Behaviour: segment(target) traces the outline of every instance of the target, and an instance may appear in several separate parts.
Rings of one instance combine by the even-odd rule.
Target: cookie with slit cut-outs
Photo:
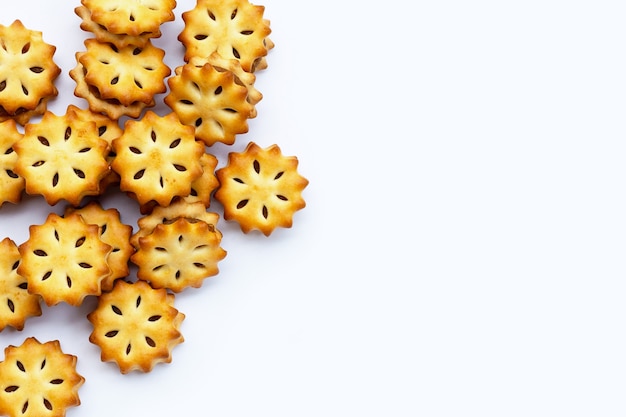
[[[123,132],[123,130],[119,124],[118,120],[115,120],[110,118],[104,114],[91,111],[89,108],[85,109],[72,104],[67,106],[67,113],[72,113],[79,119],[87,122],[91,121],[95,123],[98,134],[99,137],[107,142],[107,143],[111,148],[112,141],[120,136]]]
[[[109,151],[106,158],[108,163],[110,164],[114,157],[114,153],[112,149],[112,141],[120,136],[123,132],[123,131],[119,124],[118,120],[114,120],[104,114],[92,112],[89,108],[85,109],[70,104],[67,109],[68,113],[72,112],[80,119],[86,121],[93,121],[96,125],[99,137],[105,140],[109,146]],[[119,184],[119,176],[111,168],[107,175],[100,181],[100,193],[104,192],[110,185]]]
[[[229,152],[227,165],[216,172],[220,185],[213,197],[224,206],[224,220],[237,222],[245,234],[256,228],[268,237],[278,227],[291,228],[295,212],[304,208],[306,204],[301,193],[308,184],[308,180],[297,172],[298,160],[296,156],[284,156],[277,144],[263,149],[254,142],[250,142],[243,153]]]
[[[0,89],[0,113],[6,117],[16,118],[21,115],[17,121],[22,124],[34,115],[42,114],[47,108],[47,100],[59,93],[54,83],[61,71],[60,67],[54,62],[53,58],[57,48],[43,41],[43,32],[27,29],[20,20],[16,20],[9,26],[0,25]]]
[[[41,300],[39,296],[28,293],[28,284],[26,279],[17,273],[17,269],[20,263],[20,254],[17,245],[9,238],[5,238],[0,243],[0,332],[7,327],[11,327],[19,331],[23,330],[26,320],[31,317],[40,316],[42,312],[40,304]]]
[[[237,135],[247,133],[249,129],[248,121],[254,113],[254,107],[248,100],[249,88],[241,83],[235,73],[227,69],[214,66],[209,62],[199,65],[195,62],[186,64],[173,76],[168,79],[170,90],[164,99],[165,104],[173,110],[184,124],[195,127],[195,137],[206,145],[211,146],[219,142],[230,146],[234,143]]]
[[[175,17],[173,11],[176,6],[176,0],[81,0],[82,5],[90,11],[90,19],[104,28],[110,33],[120,35],[126,35],[135,37],[147,33],[154,33],[159,31],[161,25],[166,22],[173,21]]]
[[[120,175],[120,191],[131,193],[141,206],[153,200],[163,207],[169,205],[175,197],[184,197],[190,194],[192,182],[202,176],[201,156],[204,152],[204,144],[195,140],[194,129],[190,126],[182,124],[174,112],[162,117],[151,111],[147,111],[140,121],[132,120],[126,121],[123,135],[113,141],[113,146],[116,156],[111,165],[112,169]]]
[[[4,359],[0,364],[0,415],[11,417],[64,417],[68,408],[79,406],[81,402],[78,392],[85,380],[77,371],[77,356],[64,353],[58,340],[42,343],[33,337],[29,337],[19,346],[10,345],[4,349]]]
[[[246,72],[242,67],[239,61],[235,59],[227,59],[215,52],[208,57],[207,61],[216,68],[231,71],[234,75],[237,83],[244,85],[248,90],[247,100],[253,107],[253,108],[249,117],[254,118],[257,116],[256,105],[260,102],[263,97],[262,93],[255,87],[256,77],[253,73]],[[189,61],[191,64],[200,63],[202,59],[194,58]]]
[[[91,12],[86,6],[79,6],[74,9],[76,15],[81,18],[80,28],[84,31],[92,33],[99,42],[110,43],[120,48],[130,45],[135,45],[141,47],[145,45],[150,39],[161,37],[162,34],[160,28],[154,32],[143,32],[135,36],[126,34],[117,34],[110,32],[103,26],[95,22],[91,17]]]
[[[134,118],[138,118],[144,109],[154,107],[156,102],[153,100],[146,104],[140,101],[137,101],[127,105],[122,104],[119,100],[113,99],[106,99],[101,96],[97,88],[90,85],[85,81],[86,70],[80,62],[80,57],[86,52],[76,52],[77,65],[69,71],[70,77],[75,81],[76,85],[74,91],[74,95],[87,101],[89,109],[95,113],[101,113],[114,120],[117,120],[124,116]]]
[[[70,206],[66,208],[65,215],[76,213],[80,215],[87,224],[94,224],[99,227],[101,240],[113,248],[107,259],[107,263],[111,271],[110,275],[101,282],[101,287],[102,291],[111,291],[115,280],[129,276],[129,262],[130,256],[135,252],[134,248],[130,243],[130,238],[134,229],[129,225],[122,223],[120,212],[114,208],[104,209],[100,203],[95,200],[82,207],[76,208]]]
[[[133,371],[150,372],[158,363],[171,363],[173,347],[185,341],[179,327],[186,316],[174,307],[175,296],[164,289],[154,289],[145,281],[128,282],[123,280],[117,280],[111,292],[104,293],[99,297],[97,307],[86,316],[94,328],[88,340],[100,348],[102,362],[115,362],[121,373],[126,374]]]
[[[253,72],[260,67],[266,68],[265,58],[272,43],[266,41],[271,32],[269,20],[264,18],[265,7],[260,5],[254,5],[247,0],[198,0],[194,8],[183,13],[184,28],[177,38],[185,48],[184,60],[187,62],[193,57],[207,58],[215,51],[226,59],[238,59],[245,71]]]
[[[29,226],[29,239],[18,247],[22,260],[16,272],[27,279],[29,293],[40,295],[48,307],[64,302],[73,306],[80,306],[86,296],[97,296],[101,294],[101,283],[111,275],[107,259],[112,250],[111,246],[103,242],[100,237],[100,228],[94,224],[87,224],[79,214],[75,213],[63,217],[51,212],[43,224]]]
[[[256,105],[262,100],[263,96],[261,92],[255,87],[256,77],[254,73],[247,72],[241,67],[241,63],[235,59],[228,59],[224,58],[216,52],[215,52],[207,58],[193,57],[187,63],[200,68],[206,63],[210,64],[219,71],[229,71],[234,75],[236,83],[245,86],[248,91],[246,99],[252,106],[252,109],[249,118],[255,118],[257,115]],[[179,75],[184,66],[180,66],[175,69],[175,74]]]
[[[14,145],[24,136],[18,131],[15,120],[7,120],[0,123],[0,208],[5,202],[16,204],[21,201],[25,185],[24,179],[15,172],[18,158],[18,156],[14,149]]]
[[[192,182],[190,194],[186,197],[181,197],[188,202],[202,202],[206,208],[210,208],[212,194],[215,189],[220,185],[215,174],[215,170],[218,163],[217,158],[213,155],[205,153],[200,158],[200,163],[203,170],[202,176]],[[152,201],[140,206],[140,213],[144,215],[150,214],[158,204]]]
[[[154,95],[166,92],[165,78],[171,74],[171,70],[163,61],[165,51],[148,42],[142,46],[129,45],[121,48],[112,44],[100,42],[91,38],[84,41],[86,51],[76,56],[84,70],[84,77],[86,83],[97,90],[99,97],[105,100],[114,100],[125,106],[129,106],[137,102],[147,105],[154,101]]]
[[[152,233],[144,237],[139,238],[139,249],[131,256],[131,260],[138,268],[137,277],[142,280],[149,281],[154,288],[165,288],[177,293],[189,287],[199,288],[205,279],[218,274],[218,262],[225,258],[226,252],[221,246],[221,234],[204,221],[179,218],[172,222],[158,224]]]
[[[100,182],[109,172],[110,167],[107,158],[109,147],[108,143],[99,137],[96,125],[93,121],[85,121],[70,111],[60,117],[47,110],[39,123],[30,123],[25,126],[24,135],[14,146],[18,156],[16,167],[16,173],[25,179],[25,191],[31,195],[42,195],[48,204],[55,205],[62,199],[75,206],[79,205],[84,196],[100,195]]]

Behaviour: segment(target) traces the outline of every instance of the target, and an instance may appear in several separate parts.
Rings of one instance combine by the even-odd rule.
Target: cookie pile
[[[150,41],[161,36],[160,25],[174,19],[175,0],[150,1],[84,0],[74,10],[89,37],[84,41],[85,51],[76,52],[76,66],[68,72],[76,84],[74,95],[87,103],[84,109],[71,104],[62,116],[47,110],[47,102],[58,94],[54,82],[61,70],[52,61],[56,48],[43,42],[41,33],[27,29],[17,19],[10,27],[0,27],[0,75],[0,95],[0,209],[4,203],[18,204],[24,194],[41,196],[50,205],[67,204],[61,215],[50,213],[43,224],[29,226],[29,238],[19,245],[7,237],[0,241],[0,332],[8,327],[22,331],[28,318],[42,315],[41,303],[52,306],[62,303],[80,307],[87,297],[98,297],[97,307],[86,316],[93,328],[89,341],[100,348],[102,361],[115,363],[121,373],[151,371],[156,364],[172,362],[172,349],[184,340],[179,328],[186,315],[174,308],[175,295],[189,288],[200,288],[204,280],[219,273],[218,263],[228,254],[221,246],[222,234],[218,228],[219,214],[209,211],[212,198],[224,206],[224,220],[237,222],[244,234],[256,230],[269,237],[276,228],[291,228],[295,212],[306,206],[301,194],[309,182],[297,172],[298,158],[284,155],[276,144],[264,149],[251,141],[243,152],[231,152],[224,167],[217,170],[218,160],[209,150],[216,142],[232,146],[239,134],[248,132],[248,120],[258,116],[256,107],[263,95],[255,88],[256,72],[267,68],[267,54],[273,47],[269,20],[264,18],[264,7],[241,0],[198,0],[195,8],[182,13],[184,28],[178,38],[185,50],[184,62],[172,71],[163,61],[164,52]],[[9,346],[0,365],[0,415],[64,415],[66,408],[80,404],[77,391],[85,379],[75,372],[76,357],[62,353],[58,341],[43,343],[29,337],[21,347]],[[101,207],[98,197],[115,188],[135,201],[141,214],[136,229],[122,222],[118,209]],[[44,387],[32,383],[36,366],[49,371],[50,383]],[[162,93],[171,112],[162,116],[152,111],[156,96]],[[6,60],[12,60],[13,72],[2,69]],[[136,279],[130,278],[130,263],[137,267]]]
[[[28,29],[17,19],[9,27],[0,26],[0,91],[0,120],[12,119],[21,124],[25,124],[34,116],[41,115],[47,108],[48,101],[57,96],[58,92],[54,82],[62,70],[53,62],[53,56],[56,50],[55,46],[50,45],[43,41],[43,37],[41,32]]]

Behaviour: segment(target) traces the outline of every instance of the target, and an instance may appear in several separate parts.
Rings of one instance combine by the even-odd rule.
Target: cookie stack
[[[82,0],[82,5],[75,9],[76,14],[82,19],[81,28],[93,34],[95,38],[87,39],[84,43],[87,51],[76,53],[77,66],[70,71],[71,78],[76,82],[75,95],[88,101],[91,111],[105,114],[110,118],[116,120],[123,116],[138,118],[144,109],[155,106],[154,95],[166,92],[165,78],[171,74],[171,69],[162,62],[166,52],[152,44],[151,39],[161,36],[160,26],[164,23],[174,19],[173,9],[176,5],[175,0],[162,0],[153,5],[145,5],[140,2],[116,2],[116,7],[111,7],[110,2],[97,0]]]
[[[185,48],[184,61],[187,63],[175,69],[175,75],[168,80],[170,92],[163,100],[179,117],[183,123],[196,127],[196,137],[210,147],[217,142],[232,145],[237,135],[248,132],[248,120],[257,116],[255,105],[262,99],[262,94],[254,87],[256,71],[267,67],[266,56],[274,44],[268,37],[271,32],[269,20],[263,18],[264,6],[253,5],[246,0],[231,0],[227,1],[199,0],[195,8],[181,14],[186,25],[178,38]]]
[[[161,117],[151,110],[157,94],[167,91],[165,80],[172,72],[163,62],[164,52],[150,42],[161,35],[160,26],[174,17],[175,0],[155,0],[148,6],[139,1],[85,0],[74,11],[82,19],[81,28],[94,36],[84,41],[86,50],[76,54],[76,67],[69,72],[76,83],[74,94],[89,103],[85,110],[71,104],[64,115],[55,115],[45,109],[46,101],[56,93],[52,82],[59,71],[51,60],[55,48],[43,45],[36,32],[24,31],[22,25],[15,23],[15,38],[1,51],[28,55],[32,49],[48,51],[23,72],[46,76],[39,89],[22,84],[23,95],[38,98],[32,103],[18,96],[19,107],[3,101],[3,93],[14,88],[11,80],[0,81],[0,202],[18,203],[23,193],[42,196],[48,204],[68,203],[62,215],[50,214],[44,224],[29,226],[29,238],[19,246],[8,238],[0,242],[0,296],[0,332],[7,326],[21,330],[27,318],[43,314],[39,303],[81,305],[87,296],[98,296],[98,306],[87,316],[94,328],[89,340],[101,348],[102,360],[116,362],[122,374],[135,370],[149,372],[156,363],[171,362],[171,350],[183,340],[179,328],[185,316],[174,307],[174,294],[189,288],[199,288],[207,277],[218,275],[218,265],[228,254],[221,246],[222,234],[217,226],[220,215],[208,211],[213,198],[223,204],[225,220],[237,222],[244,234],[256,229],[268,237],[278,227],[291,227],[294,213],[306,206],[301,194],[309,181],[298,173],[297,157],[284,155],[276,144],[264,149],[251,141],[242,153],[231,152],[224,167],[217,169],[218,159],[206,150],[218,143],[232,145],[238,135],[248,131],[248,120],[255,117],[262,94],[255,88],[256,72],[267,67],[266,56],[271,47],[269,21],[263,17],[264,7],[253,5],[247,0],[198,0],[195,8],[182,14],[186,26],[178,38],[185,48],[184,61],[167,81],[169,91],[163,100],[172,112]],[[96,199],[112,184],[135,200],[141,213],[137,231],[122,222],[117,209],[104,209]],[[23,411],[35,405],[14,394],[19,388],[0,391],[0,415],[4,404],[17,404]],[[34,339],[10,353],[43,348]],[[136,280],[128,278],[130,263],[137,267]],[[35,114],[44,115],[37,124],[27,120]],[[18,123],[24,123],[24,133],[18,132]],[[122,128],[119,118],[129,116]],[[43,408],[58,406],[44,401]]]

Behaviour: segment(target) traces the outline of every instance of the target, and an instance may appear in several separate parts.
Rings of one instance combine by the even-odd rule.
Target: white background
[[[626,264],[626,122],[626,4],[616,0],[437,1],[387,2],[328,1],[305,2],[266,0],[265,18],[270,19],[275,47],[268,56],[269,69],[259,72],[256,86],[264,95],[248,134],[240,136],[234,146],[216,146],[213,152],[223,162],[229,151],[241,151],[250,140],[264,147],[277,142],[285,155],[299,156],[299,172],[311,181],[304,194],[308,206],[294,216],[294,228],[278,230],[268,238],[255,232],[244,236],[235,224],[220,223],[228,256],[220,264],[220,274],[206,281],[202,288],[177,295],[176,307],[187,315],[181,329],[186,341],[174,349],[172,362],[146,374],[121,375],[113,364],[99,362],[99,349],[87,341],[91,328],[84,317],[95,303],[91,299],[78,309],[62,305],[44,309],[43,317],[30,319],[22,332],[7,330],[0,333],[0,345],[21,344],[25,337],[60,340],[64,351],[79,356],[78,371],[87,379],[79,393],[83,404],[68,411],[68,416],[315,416],[495,416],[626,416]],[[44,40],[58,47],[54,60],[64,69],[57,82],[60,93],[49,109],[62,114],[69,102],[85,107],[85,102],[73,96],[74,83],[68,74],[87,36],[73,12],[79,1],[3,1],[1,23],[7,25],[18,17],[28,28],[44,31]],[[42,223],[49,212],[63,210],[36,197],[0,208],[0,233],[20,243],[26,239],[28,225]],[[166,60],[173,68],[181,63],[182,49],[176,38],[183,25],[180,14],[196,2],[179,0],[174,21],[163,25],[163,37],[154,43],[167,51]],[[137,206],[122,195],[108,195],[102,204],[121,209],[124,221],[136,227]]]

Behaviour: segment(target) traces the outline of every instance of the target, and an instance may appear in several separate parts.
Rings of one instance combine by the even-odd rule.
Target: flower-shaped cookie
[[[189,60],[189,64],[201,67],[208,62],[219,71],[231,71],[235,77],[235,82],[245,86],[248,90],[247,100],[253,107],[253,108],[249,117],[254,119],[257,115],[257,113],[255,105],[260,102],[263,97],[262,93],[255,87],[256,77],[254,73],[246,72],[242,67],[240,61],[233,59],[228,59],[224,58],[216,52],[215,52],[207,58],[194,57]],[[179,67],[176,70],[178,74],[182,67]]]
[[[104,209],[98,202],[94,201],[80,208],[67,207],[65,213],[66,216],[72,213],[78,213],[87,224],[94,224],[99,227],[101,240],[112,247],[111,252],[107,258],[107,262],[111,270],[111,274],[101,282],[101,287],[102,291],[110,291],[115,280],[129,276],[129,259],[131,255],[135,251],[133,247],[130,243],[130,238],[133,230],[131,226],[122,223],[119,211],[114,208]]]
[[[220,247],[221,235],[212,226],[203,221],[180,218],[173,222],[157,225],[151,234],[139,239],[139,249],[131,257],[131,261],[138,266],[137,277],[142,280],[149,281],[154,288],[165,288],[177,293],[188,287],[200,288],[204,279],[217,274],[218,270],[217,263],[226,257],[226,251]]]
[[[42,33],[27,29],[20,20],[15,20],[9,27],[0,25],[0,106],[3,114],[9,117],[17,116],[21,113],[37,110],[36,114],[42,114],[45,108],[40,105],[58,94],[54,82],[62,70],[52,60],[57,47],[48,44],[43,41]],[[22,123],[22,119],[15,119]]]
[[[6,238],[0,242],[0,331],[9,326],[22,331],[27,318],[35,316],[40,316],[42,312],[40,304],[41,298],[37,295],[29,294],[27,280],[16,272],[20,262],[20,256],[17,245],[10,238]]]
[[[18,267],[17,272],[28,280],[28,292],[40,295],[49,307],[62,302],[75,306],[81,305],[87,295],[101,295],[101,282],[111,274],[107,259],[113,247],[101,241],[99,227],[94,224],[87,224],[77,212],[64,217],[51,213],[44,224],[29,226],[30,235],[28,240],[18,247],[22,260]]]
[[[253,72],[268,53],[267,37],[271,32],[269,21],[263,18],[265,7],[251,4],[248,0],[198,0],[194,9],[187,11],[182,14],[185,26],[178,38],[186,49],[184,59],[188,62],[193,56],[207,58],[214,52],[218,52],[224,58],[240,60],[242,67],[249,72]]]
[[[114,120],[118,120],[123,116],[128,116],[133,118],[137,118],[145,108],[153,107],[156,104],[154,100],[147,104],[139,101],[134,102],[129,105],[122,104],[119,100],[113,99],[106,99],[101,96],[97,88],[88,84],[85,79],[86,71],[84,67],[80,62],[80,58],[86,52],[76,52],[77,61],[77,65],[69,71],[70,77],[77,83],[74,92],[75,96],[85,99],[88,103],[89,109],[95,113],[101,113]]]
[[[8,346],[5,350],[5,359],[0,364],[0,415],[12,417],[65,417],[67,408],[81,405],[78,391],[85,381],[83,377],[76,372],[77,356],[63,353],[58,340],[41,343],[36,338],[30,337],[25,340],[21,346]]]
[[[17,129],[16,123],[13,119],[0,122],[0,207],[6,202],[17,204],[21,201],[22,194],[25,186],[24,179],[15,172],[18,156],[13,147],[23,136]]]
[[[254,107],[248,100],[248,88],[242,84],[234,73],[206,62],[200,65],[189,63],[184,65],[176,71],[176,75],[168,79],[170,90],[169,94],[164,98],[165,103],[177,114],[182,123],[195,127],[196,138],[203,141],[208,147],[218,142],[230,145],[234,143],[237,134],[249,132],[248,119],[253,115]]]
[[[86,6],[79,6],[74,9],[77,16],[79,16],[82,20],[80,26],[81,29],[87,32],[91,32],[98,41],[102,42],[111,43],[119,47],[123,47],[129,45],[144,46],[151,38],[157,38],[161,36],[160,28],[154,32],[143,32],[136,36],[125,34],[115,34],[109,31],[103,26],[94,21],[91,16],[91,12]]]
[[[120,176],[120,190],[131,193],[142,206],[153,200],[162,206],[167,206],[176,197],[184,197],[190,194],[192,182],[201,176],[203,171],[199,160],[204,151],[204,144],[195,140],[193,127],[182,124],[174,112],[163,117],[149,110],[140,121],[127,120],[124,131],[121,137],[113,141],[113,147],[116,154],[111,166]]]
[[[98,24],[104,27],[108,31],[114,34],[121,34],[133,36],[138,36],[144,33],[149,33],[158,32],[160,25],[166,22],[174,20],[174,15],[173,10],[176,5],[176,0],[82,0],[81,2],[91,13],[91,19]]]
[[[180,197],[189,202],[202,202],[206,208],[210,207],[212,192],[220,185],[214,172],[218,162],[216,157],[205,152],[200,158],[200,163],[203,170],[202,176],[192,182],[190,192],[187,197]],[[140,214],[150,214],[156,207],[160,207],[156,202],[152,201],[144,205],[140,206]]]
[[[268,237],[276,227],[291,227],[294,213],[305,207],[305,202],[301,195],[303,190],[308,184],[308,180],[297,173],[298,159],[294,156],[288,157],[282,155],[280,148],[275,144],[264,150],[251,141],[243,153],[230,152],[228,158],[228,164],[216,172],[220,185],[214,196],[224,207],[224,219],[238,222],[243,232],[247,233],[253,229],[258,229]]]
[[[166,91],[166,86],[164,80],[171,72],[170,68],[163,62],[165,51],[148,42],[142,47],[131,45],[119,48],[112,44],[103,43],[93,39],[87,39],[84,43],[86,47],[86,53],[77,54],[77,58],[84,69],[84,75],[86,83],[96,89],[100,97],[105,100],[115,100],[125,106],[129,106],[136,102],[150,104],[154,99],[155,95]]]
[[[16,173],[25,179],[25,187],[28,194],[43,195],[49,205],[54,205],[63,199],[75,206],[79,205],[84,196],[100,194],[100,180],[109,173],[109,163],[106,159],[109,151],[109,144],[99,137],[99,132],[94,122],[82,120],[71,110],[61,117],[47,111],[39,123],[26,124],[24,137],[15,144],[14,148],[18,155]]]
[[[174,295],[169,293],[164,289],[153,289],[146,281],[137,281],[133,283],[117,280],[111,292],[105,293],[100,297],[96,309],[87,316],[93,327],[89,340],[101,348],[101,360],[105,362],[115,362],[123,374],[136,370],[144,372],[150,372],[157,363],[171,363],[173,348],[185,340],[179,330],[185,316],[174,307]]]

